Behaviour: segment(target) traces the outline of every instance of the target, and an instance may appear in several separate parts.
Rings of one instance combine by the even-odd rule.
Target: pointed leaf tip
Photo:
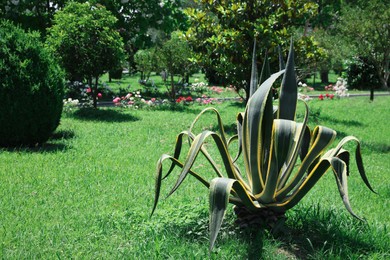
[[[295,67],[294,57],[293,42],[291,38],[290,48],[287,62],[286,67],[286,71],[283,78],[280,92],[279,103],[278,118],[280,119],[295,120],[296,107],[297,103],[297,96],[298,94],[296,78]]]

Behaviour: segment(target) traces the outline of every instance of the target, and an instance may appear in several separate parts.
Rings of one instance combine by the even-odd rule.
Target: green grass
[[[158,158],[164,153],[172,153],[176,135],[188,127],[196,115],[204,107],[193,105],[177,111],[167,110],[135,110],[116,108],[102,108],[97,111],[89,110],[76,110],[64,114],[59,128],[51,140],[41,147],[8,149],[0,149],[0,258],[11,259],[36,258],[52,258],[199,259],[208,259],[208,192],[193,178],[186,179],[182,187],[171,197],[159,204],[154,216],[149,218],[153,201],[155,167]],[[378,97],[371,104],[366,97],[337,100],[309,101],[313,113],[312,122],[336,129],[341,137],[353,134],[363,142],[363,157],[371,184],[379,195],[369,192],[360,179],[355,164],[351,166],[351,175],[349,179],[351,204],[357,214],[366,218],[367,223],[360,222],[350,216],[343,206],[332,173],[328,173],[297,207],[287,213],[287,226],[283,235],[274,237],[264,230],[250,232],[238,230],[234,224],[234,215],[230,209],[217,242],[215,252],[210,255],[210,259],[358,259],[388,259],[390,244],[389,232],[390,214],[389,196],[390,142],[388,123],[390,119],[389,97]],[[221,111],[223,120],[229,131],[233,131],[236,113],[244,109],[242,104],[226,102],[215,106]],[[211,116],[203,118],[202,123],[207,128],[215,128],[215,118]],[[197,166],[199,171],[212,176],[203,160]],[[172,177],[162,191],[166,195],[173,182]]]

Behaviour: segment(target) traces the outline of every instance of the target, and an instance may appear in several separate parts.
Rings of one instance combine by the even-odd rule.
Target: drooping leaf
[[[222,178],[217,178],[212,180],[210,184],[209,195],[210,220],[209,226],[210,236],[210,251],[213,249],[216,239],[222,224],[223,219],[225,215],[230,193],[233,185],[235,181],[234,179]]]
[[[304,180],[303,178],[306,172],[311,165],[314,160],[322,155],[327,147],[332,143],[336,136],[336,132],[329,128],[321,126],[317,126],[313,132],[312,140],[312,144],[307,155],[300,166],[297,172],[291,181],[287,184],[284,184],[288,181],[286,176],[282,176],[280,183],[281,187],[284,187],[277,193],[277,200],[280,200],[287,196],[291,191],[295,192],[295,191],[300,185]]]
[[[160,194],[162,179],[163,167],[162,169],[163,163],[167,159],[171,160],[173,165],[183,168],[183,163],[171,156],[166,154],[163,154],[157,163],[157,167],[155,181],[155,196],[154,203],[151,214],[152,216],[157,206],[160,195]],[[210,185],[209,182],[204,179],[198,174],[190,169],[189,173],[201,182],[205,187],[209,188]]]

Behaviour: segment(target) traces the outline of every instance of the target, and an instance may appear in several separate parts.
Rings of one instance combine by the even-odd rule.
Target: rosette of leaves
[[[244,213],[254,213],[268,211],[275,217],[296,205],[329,169],[333,171],[342,200],[347,210],[355,217],[360,219],[351,209],[348,194],[347,178],[349,174],[350,152],[343,147],[350,142],[356,142],[355,158],[358,170],[362,179],[368,188],[374,192],[366,176],[361,155],[359,140],[352,136],[345,137],[333,148],[327,149],[334,141],[336,137],[336,131],[324,126],[316,126],[313,130],[308,127],[308,107],[304,101],[305,114],[302,122],[296,122],[296,114],[298,98],[296,76],[294,68],[294,58],[292,44],[285,69],[273,74],[258,87],[256,67],[253,58],[251,87],[255,90],[247,103],[245,111],[237,115],[237,134],[227,139],[220,115],[216,109],[212,108],[205,109],[196,117],[189,130],[181,132],[177,137],[174,156],[163,154],[157,164],[154,204],[152,214],[156,208],[160,195],[162,180],[168,177],[175,167],[181,167],[181,172],[174,186],[168,196],[176,191],[188,175],[192,175],[209,189],[210,217],[210,251],[213,248],[229,202],[244,210]],[[193,126],[206,111],[212,111],[216,114],[219,128],[217,132],[206,130],[197,135],[192,132]],[[210,164],[217,177],[209,181],[196,172],[192,167],[199,153],[203,154]],[[211,156],[203,144],[210,139],[214,140],[222,159],[225,171],[221,170]],[[278,105],[274,108],[272,94],[272,86],[276,79],[283,75]],[[187,156],[184,161],[179,159],[185,137],[188,138],[190,147]],[[237,140],[239,149],[236,157],[229,153],[229,147]],[[163,164],[166,160],[171,161],[171,166],[163,176]],[[236,159],[243,156],[244,169],[240,169]],[[226,172],[226,176],[221,172]]]

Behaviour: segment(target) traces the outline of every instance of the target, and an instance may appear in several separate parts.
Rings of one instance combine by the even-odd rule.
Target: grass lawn
[[[75,110],[63,114],[61,124],[52,139],[40,148],[0,149],[0,258],[9,259],[44,258],[163,259],[284,259],[390,259],[390,203],[390,137],[389,133],[390,111],[390,98],[386,97],[376,97],[375,102],[369,102],[368,97],[329,100],[308,102],[312,112],[311,125],[320,124],[336,129],[341,137],[353,134],[362,141],[363,157],[369,179],[379,195],[371,193],[361,180],[355,164],[351,164],[351,175],[349,179],[349,190],[352,207],[359,216],[363,216],[368,222],[361,222],[351,217],[344,207],[331,172],[325,175],[301,203],[287,213],[286,227],[282,236],[273,236],[263,229],[255,232],[240,231],[235,227],[233,210],[229,209],[214,251],[209,257],[208,248],[208,191],[193,178],[188,178],[180,189],[168,199],[161,201],[153,217],[149,217],[153,202],[155,169],[158,158],[164,153],[172,153],[176,135],[188,127],[203,106],[195,105],[179,110],[137,110],[117,108],[101,108],[97,110]],[[227,130],[234,130],[235,115],[244,109],[241,103],[227,102],[215,105],[221,112]],[[201,120],[204,126],[212,129],[216,124],[216,119],[211,116]],[[201,159],[196,166],[200,172],[213,176]],[[163,194],[167,194],[175,178],[171,177],[171,182],[163,187]]]

